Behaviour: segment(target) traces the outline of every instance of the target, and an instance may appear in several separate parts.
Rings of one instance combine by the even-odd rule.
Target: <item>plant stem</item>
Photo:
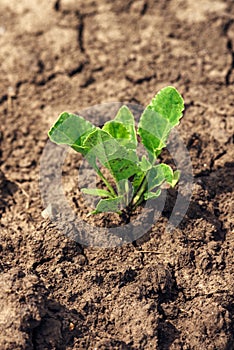
[[[146,190],[147,182],[147,180],[146,175],[143,179],[143,180],[137,193],[133,199],[132,203],[133,207],[134,210],[143,200],[143,197],[142,197]]]
[[[99,168],[96,169],[97,173],[104,183],[109,190],[113,197],[115,198],[116,196],[116,194],[113,188],[103,174]]]
[[[142,202],[144,198],[142,197],[144,194],[147,188],[147,178],[146,176],[148,172],[147,172],[144,177],[142,181],[138,191],[135,197],[134,197],[132,202],[133,206],[133,210]],[[150,159],[150,161],[152,164],[152,166],[154,166],[157,160],[157,157],[153,156],[152,155],[152,159]]]

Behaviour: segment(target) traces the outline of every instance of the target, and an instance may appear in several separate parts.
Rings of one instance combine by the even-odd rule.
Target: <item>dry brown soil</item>
[[[232,218],[234,164],[233,160],[234,70],[234,4],[232,0],[139,0],[133,1],[113,0],[0,0],[0,249],[0,350],[37,349],[89,349],[234,350],[234,235]],[[67,110],[73,112],[102,102],[125,101],[146,105],[160,88],[167,85],[174,85],[183,95],[186,105],[186,112],[179,129],[184,142],[189,150],[194,170],[194,191],[188,212],[180,225],[173,231],[165,231],[168,215],[167,209],[144,239],[111,249],[83,247],[59,231],[54,223],[40,216],[43,208],[38,184],[40,158],[47,139],[47,131],[60,112]]]

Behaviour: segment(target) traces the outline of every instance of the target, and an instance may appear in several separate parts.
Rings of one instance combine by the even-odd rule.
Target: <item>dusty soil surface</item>
[[[169,0],[154,1],[150,0],[123,1],[97,0],[36,0],[32,1],[0,0],[0,7],[0,185],[0,349],[146,349],[175,349],[234,350],[234,274],[233,187],[234,165],[233,159],[234,101],[234,5],[232,0]],[[167,207],[158,221],[142,239],[114,248],[83,247],[60,231],[55,224],[41,216],[43,208],[39,188],[40,159],[47,140],[47,131],[60,112],[65,110],[73,112],[103,102],[124,101],[146,105],[159,88],[172,84],[184,95],[186,111],[179,130],[192,158],[194,177],[194,188],[189,210],[180,225],[173,231],[166,230],[169,213]],[[79,203],[79,195],[73,192],[74,203]],[[67,162],[64,171],[70,171],[72,163]],[[99,216],[97,224],[101,225],[104,219]]]

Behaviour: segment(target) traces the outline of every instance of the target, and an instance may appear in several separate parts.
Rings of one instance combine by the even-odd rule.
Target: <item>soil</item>
[[[0,167],[0,346],[0,350],[37,349],[131,349],[188,350],[193,349],[234,350],[234,268],[233,189],[234,167],[233,155],[234,113],[234,4],[232,0],[178,0],[138,0],[134,1],[86,0],[36,0],[32,1],[0,0]],[[194,178],[193,194],[187,213],[178,227],[173,230],[166,230],[172,201],[176,193],[168,192],[167,204],[158,220],[144,236],[131,242],[107,248],[87,245],[83,245],[71,238],[73,227],[68,225],[69,235],[60,230],[54,221],[42,217],[43,205],[39,188],[40,160],[47,141],[47,130],[63,110],[74,112],[97,104],[116,101],[146,105],[159,89],[172,84],[183,94],[187,110],[178,129],[192,159]],[[63,170],[67,198],[83,216],[89,209],[75,189],[72,174],[77,172],[73,153],[68,155]],[[113,215],[95,218],[97,226],[113,225]]]

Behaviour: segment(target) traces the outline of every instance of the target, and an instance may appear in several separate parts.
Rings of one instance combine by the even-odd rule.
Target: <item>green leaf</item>
[[[117,139],[129,139],[130,137],[130,135],[128,131],[125,126],[121,123],[116,121],[109,121],[105,123],[102,129],[103,130],[107,132],[112,136]]]
[[[60,115],[58,119],[55,123],[50,130],[48,134],[52,142],[59,144],[65,144],[70,146],[78,152],[82,153],[83,155],[87,152],[87,148],[83,146],[83,141],[87,136],[91,132],[96,128],[88,121],[86,121],[83,117],[75,115],[70,113],[65,112]]]
[[[182,116],[182,113],[184,109],[184,103],[183,99],[179,93],[174,87],[168,86],[159,91],[159,92],[152,100],[149,106],[147,107],[152,110],[153,110],[166,119],[170,122],[171,126],[179,125],[179,121]]]
[[[96,214],[104,212],[120,212],[122,208],[123,198],[124,197],[120,196],[115,198],[109,199],[103,199],[99,201],[97,205],[95,210],[90,213],[91,214]]]
[[[129,147],[132,148],[136,148],[137,146],[137,140],[135,126],[135,122],[133,114],[131,112],[128,107],[124,105],[119,110],[114,120],[123,124],[124,126],[128,131],[130,135],[130,140]]]
[[[181,171],[177,170],[173,173],[173,179],[171,183],[171,187],[174,188],[178,182],[180,178],[180,172]]]
[[[129,132],[125,126],[121,123],[116,121],[110,121],[106,123],[105,123],[102,129],[103,130],[110,134],[113,137],[118,140],[119,143],[124,146],[128,146],[131,136]]]
[[[155,192],[148,192],[144,194],[144,198],[145,200],[154,199],[159,197],[161,193],[161,190],[159,189]]]
[[[143,172],[147,172],[151,167],[152,169],[152,165],[148,160],[145,155],[141,157],[143,158],[142,159],[140,163],[140,167]]]
[[[108,161],[109,162],[104,165],[108,168],[109,168],[114,178],[118,181],[125,179],[129,179],[132,176],[139,172],[139,167],[137,163],[134,152],[131,152],[131,150],[126,150],[126,152],[121,155],[121,152],[115,154],[115,158]]]
[[[134,194],[136,194],[146,175],[146,172],[140,171],[136,173],[132,182],[134,190]]]
[[[155,157],[160,153],[159,151],[166,146],[166,142],[168,138],[171,128],[171,126],[168,120],[161,116],[156,112],[147,108],[143,113],[140,120],[138,132],[141,137],[142,142],[148,151]]]
[[[175,88],[171,87],[166,87],[159,92],[152,100],[150,105],[146,108],[141,117],[139,123],[138,134],[140,135],[142,142],[146,148],[150,155],[151,160],[154,160],[161,152],[162,148],[164,148],[168,139],[171,130],[174,126],[178,124],[181,117],[184,106],[183,100],[181,96]]]
[[[152,167],[147,174],[148,187],[148,191],[150,191],[156,187],[160,186],[163,182],[166,182],[170,184],[171,186],[173,179],[173,171],[170,166],[167,165],[162,163]]]
[[[82,188],[81,191],[86,194],[96,196],[112,198],[113,197],[111,193],[108,191],[102,189],[94,188]]]
[[[107,159],[111,159],[111,156],[115,153],[119,146],[115,139],[111,137],[108,133],[104,131],[99,128],[96,128],[95,130],[88,135],[84,142],[84,146],[90,150],[91,151],[87,154],[87,158],[98,158],[103,165],[109,160]],[[108,147],[111,143],[112,147]]]
[[[118,181],[123,179],[127,179],[139,171],[138,158],[134,150],[128,149],[119,144],[117,140],[113,138],[110,134],[103,130],[96,128],[96,130],[89,135],[84,142],[84,146],[90,149],[90,152],[86,156],[88,160],[94,167],[96,163],[96,159],[98,159],[102,165],[109,169],[114,178]]]

